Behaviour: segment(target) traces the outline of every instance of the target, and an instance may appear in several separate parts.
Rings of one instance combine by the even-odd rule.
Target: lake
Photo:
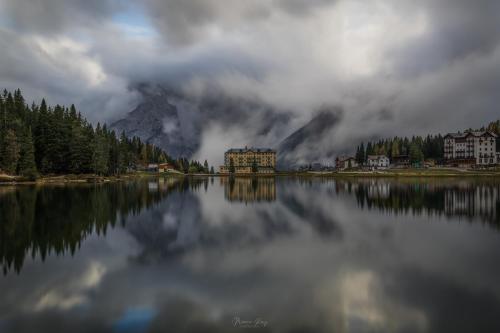
[[[358,179],[284,178],[263,177],[259,178],[155,178],[118,183],[80,185],[0,187],[0,262],[3,272],[0,276],[0,332],[406,332],[500,332],[500,182],[489,179]]]

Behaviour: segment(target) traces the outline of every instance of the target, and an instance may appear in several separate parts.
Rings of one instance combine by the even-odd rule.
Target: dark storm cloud
[[[500,74],[500,2],[492,0],[467,1],[439,0],[409,1],[312,0],[234,1],[202,0],[148,0],[142,3],[116,0],[68,1],[58,0],[34,1],[0,0],[0,85],[10,89],[21,88],[30,100],[47,96],[52,103],[74,103],[93,121],[115,119],[133,109],[139,100],[139,93],[133,89],[140,83],[162,84],[195,95],[218,94],[254,100],[271,106],[275,113],[292,110],[295,114],[286,134],[307,123],[321,105],[340,105],[346,111],[338,131],[325,136],[323,144],[333,146],[339,152],[367,137],[420,134],[481,126],[498,117]],[[131,12],[144,16],[140,26],[126,20],[116,21],[116,14],[125,13],[130,16]],[[216,127],[204,137],[207,141],[222,142],[211,135],[222,128]],[[247,115],[234,110],[235,125]],[[366,130],[358,131],[360,122]],[[255,128],[263,128],[265,124],[256,124]],[[233,130],[238,134],[246,128]],[[251,142],[253,133],[246,135]]]
[[[398,69],[402,74],[413,75],[428,71],[435,70],[440,67],[474,54],[482,54],[494,51],[500,41],[500,2],[489,0],[470,1],[464,0],[444,0],[432,1],[428,0],[424,4],[427,15],[428,31],[420,37],[403,43],[397,47],[392,56],[396,57],[400,67]],[[417,12],[422,3],[411,4],[409,10]]]
[[[94,23],[107,18],[121,7],[119,0],[87,0],[83,1],[77,0],[36,0],[28,1],[2,0],[0,3],[0,8],[10,24],[18,31],[33,31],[39,33],[61,33],[65,29],[74,25]]]
[[[239,0],[224,2],[213,0],[147,0],[146,3],[153,21],[171,44],[188,44],[205,37],[211,29],[239,29],[248,24],[253,25],[270,18],[273,14],[283,12],[297,16],[309,15],[310,10],[317,7],[334,3],[337,0],[276,0],[272,1],[264,0],[249,1]]]

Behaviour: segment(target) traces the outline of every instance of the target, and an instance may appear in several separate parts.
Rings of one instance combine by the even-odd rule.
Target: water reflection
[[[397,214],[421,214],[451,217],[462,217],[472,222],[478,220],[485,222],[496,228],[500,227],[500,183],[496,181],[452,181],[439,179],[422,181],[400,181],[383,179],[369,179],[352,182],[346,181],[336,181],[335,186],[338,193],[342,192],[355,195],[360,208],[372,209],[374,208]]]
[[[224,195],[227,200],[247,203],[265,201],[271,202],[276,200],[276,179],[273,177],[221,177],[220,180],[221,184],[224,188]]]
[[[367,179],[359,181],[312,179],[264,178],[254,183],[252,178],[235,178],[232,186],[227,178],[161,178],[114,184],[41,187],[0,188],[0,261],[5,273],[0,279],[0,332],[242,332],[243,328],[234,326],[234,318],[268,323],[254,330],[260,332],[495,332],[500,331],[500,290],[498,286],[500,246],[500,234],[497,230],[499,201],[497,183],[484,181]],[[484,221],[489,223],[460,223],[463,217],[472,222]]]
[[[184,191],[190,188],[189,184],[175,179],[159,179],[152,182],[139,181],[122,183],[110,185],[90,185],[10,187],[0,187],[0,264],[5,274],[12,268],[19,273],[26,256],[40,256],[42,260],[52,253],[59,255],[69,252],[73,255],[89,234],[105,235],[108,229],[113,227],[118,223],[124,225],[127,217],[139,214],[142,210],[147,209],[164,199],[173,190]],[[191,183],[191,188],[198,188],[199,184]]]

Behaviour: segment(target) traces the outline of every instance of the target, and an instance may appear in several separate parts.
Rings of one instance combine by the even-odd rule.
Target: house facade
[[[158,172],[160,172],[161,173],[170,171],[175,170],[174,166],[172,164],[166,163],[159,163],[158,166]]]
[[[410,160],[409,155],[395,155],[397,156],[392,156],[392,166],[395,168],[406,168],[410,167]]]
[[[355,168],[359,166],[355,158],[354,157],[346,156],[340,156],[342,157],[337,157],[335,161],[335,166],[337,170],[345,170],[351,168]]]
[[[276,151],[269,148],[233,148],[225,152],[224,159],[224,165],[220,166],[220,174],[227,174],[231,173],[231,166],[234,167],[234,173],[239,174],[248,174],[253,173],[257,168],[257,173],[265,173],[269,174],[275,172],[276,164]]]
[[[444,157],[448,164],[461,165],[476,165],[483,166],[497,164],[498,162],[496,145],[497,135],[488,131],[474,131],[476,132],[452,133],[447,134],[444,138]]]
[[[367,164],[370,168],[379,169],[384,169],[389,167],[390,163],[390,161],[388,157],[384,155],[368,155],[367,160]]]

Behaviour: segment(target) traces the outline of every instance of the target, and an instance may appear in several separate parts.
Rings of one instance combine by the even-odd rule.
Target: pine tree
[[[14,131],[9,129],[5,135],[3,151],[3,156],[2,167],[5,172],[9,174],[16,174],[17,166],[19,158],[20,150],[18,141]]]
[[[31,132],[31,128],[29,128],[24,135],[21,141],[20,153],[19,166],[19,174],[20,174],[31,179],[35,179],[38,175],[36,167],[34,151],[34,146]]]
[[[87,147],[89,144],[87,140],[85,135],[84,130],[80,125],[75,123],[71,131],[71,137],[69,145],[69,161],[70,159],[69,168],[69,172],[74,174],[78,174],[87,171],[86,164]],[[88,168],[88,162],[87,165]]]
[[[101,128],[100,124],[98,124],[96,129],[95,138],[93,146],[93,150],[94,152],[93,157],[94,173],[99,175],[103,175],[107,174],[108,170],[108,161],[109,157],[108,145],[104,132]]]
[[[424,159],[423,153],[422,152],[420,148],[416,142],[413,142],[410,146],[410,162],[413,164],[421,163]]]

